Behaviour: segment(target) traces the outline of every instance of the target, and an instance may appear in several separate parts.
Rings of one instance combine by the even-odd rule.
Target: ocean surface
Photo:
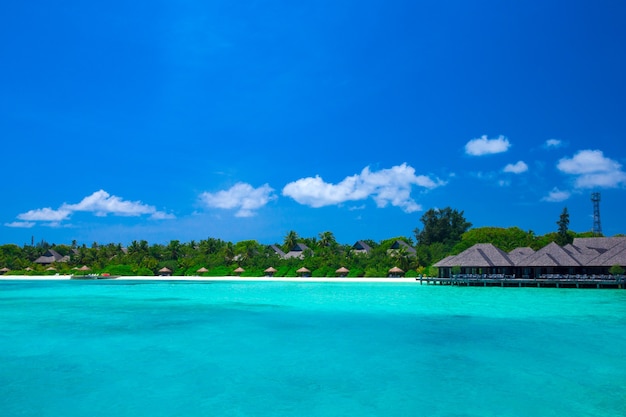
[[[560,289],[443,287],[401,283],[338,283],[111,281],[1,281],[0,286],[0,416],[66,417],[81,416],[186,416],[455,416],[585,416],[626,416],[626,291]]]

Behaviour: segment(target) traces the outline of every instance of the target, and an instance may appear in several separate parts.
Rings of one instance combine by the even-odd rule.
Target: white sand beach
[[[122,276],[124,277],[107,278],[107,280],[128,280],[151,281],[234,281],[248,282],[246,281],[267,282],[340,282],[361,283],[365,282],[406,283],[410,282],[415,283],[419,281],[414,278],[387,278],[383,277],[361,278],[345,278],[339,277],[335,278],[323,277],[325,278],[309,277],[304,278],[298,277],[240,277],[232,276],[212,277],[190,276]],[[30,280],[34,281],[39,280],[68,280],[72,279],[72,275],[48,275],[40,276],[34,275],[30,276],[8,275],[1,275],[0,281],[17,280],[21,280],[26,281]]]

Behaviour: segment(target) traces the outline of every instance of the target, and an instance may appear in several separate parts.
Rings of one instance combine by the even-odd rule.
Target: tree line
[[[407,276],[436,275],[433,264],[447,256],[457,254],[477,243],[491,243],[507,252],[517,247],[530,247],[536,250],[554,241],[562,245],[571,242],[574,237],[590,237],[591,233],[576,233],[568,230],[569,216],[565,208],[559,219],[557,231],[540,236],[531,231],[525,231],[517,227],[502,228],[494,227],[472,228],[472,224],[465,219],[463,211],[447,208],[427,210],[421,218],[422,227],[414,229],[413,236],[399,236],[376,242],[369,239],[362,240],[372,249],[368,254],[356,253],[353,249],[354,242],[347,244],[337,242],[332,231],[324,231],[313,237],[300,237],[296,231],[289,231],[277,246],[286,253],[299,242],[307,246],[302,258],[282,259],[270,246],[251,240],[232,242],[210,237],[204,240],[185,242],[173,240],[166,244],[149,244],[146,240],[132,241],[126,248],[119,243],[77,245],[75,241],[70,244],[50,244],[44,241],[34,245],[0,245],[0,267],[9,268],[11,274],[77,274],[77,268],[86,265],[91,273],[107,273],[113,275],[131,275],[152,276],[163,268],[169,269],[173,275],[184,276],[196,275],[223,276],[233,275],[236,268],[243,268],[242,276],[263,276],[268,266],[277,269],[276,276],[297,276],[296,271],[304,265],[315,277],[334,277],[339,266],[347,268],[349,277],[364,277],[387,276],[388,270],[396,265],[404,270]],[[53,270],[35,263],[49,248],[70,259],[65,262],[56,262]],[[407,244],[392,250],[398,240]],[[198,272],[203,267],[207,272]]]

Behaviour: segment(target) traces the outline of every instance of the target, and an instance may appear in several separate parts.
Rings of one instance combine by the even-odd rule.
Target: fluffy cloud
[[[509,164],[505,166],[504,171],[504,172],[516,174],[520,174],[525,172],[529,170],[527,164],[522,161],[518,161],[517,163],[513,164]]]
[[[358,174],[347,177],[337,184],[327,183],[319,176],[303,178],[287,184],[282,190],[282,194],[292,198],[299,203],[317,208],[325,206],[341,204],[347,201],[356,201],[372,197],[377,206],[382,208],[389,204],[393,206],[402,208],[407,213],[418,211],[423,208],[410,197],[411,190],[413,185],[429,189],[436,188],[446,183],[440,180],[435,180],[423,175],[415,175],[415,169],[405,163],[391,168],[373,172],[367,166]]]
[[[276,198],[274,191],[267,183],[256,189],[249,184],[245,183],[237,183],[229,189],[220,191],[213,193],[205,192],[200,195],[200,199],[207,207],[225,209],[237,209],[235,216],[240,217],[250,217],[254,215],[256,210],[260,209],[270,201]]]
[[[623,167],[617,162],[604,156],[602,151],[596,150],[582,150],[577,153],[571,158],[563,158],[558,162],[557,167],[561,172],[575,176],[575,186],[578,188],[592,188],[596,187],[607,188],[614,188],[622,184],[626,184],[626,174],[621,168]]]
[[[99,190],[76,204],[72,204],[64,203],[59,209],[45,208],[30,210],[17,216],[21,222],[6,223],[5,226],[10,227],[33,227],[38,222],[44,222],[49,226],[58,226],[64,221],[69,219],[74,212],[91,212],[98,216],[105,216],[109,214],[120,216],[132,216],[149,215],[154,219],[162,219],[173,218],[173,215],[158,210],[154,207],[138,202],[125,201],[119,197],[110,195],[105,190]]]
[[[37,224],[34,222],[21,222],[15,221],[13,222],[3,224],[7,227],[18,228],[31,228],[35,226]]]
[[[506,152],[511,145],[507,138],[500,136],[496,139],[489,139],[485,134],[480,138],[470,140],[465,146],[465,153],[472,156],[479,156]]]
[[[548,195],[542,198],[542,201],[553,202],[559,202],[564,201],[570,198],[571,194],[570,192],[566,191],[562,191],[555,187]]]
[[[82,212],[91,212],[98,216],[105,216],[109,214],[120,216],[131,216],[150,215],[161,218],[168,217],[165,213],[157,211],[155,207],[138,202],[126,201],[117,196],[113,196],[103,190],[99,190],[91,195],[86,197],[80,202],[76,204],[64,204],[60,210],[71,212],[81,211]]]
[[[558,139],[549,139],[545,141],[544,147],[549,149],[554,148],[558,148],[562,146],[562,141]]]
[[[31,210],[25,213],[20,214],[16,217],[20,220],[27,221],[43,221],[56,222],[66,220],[71,215],[71,211],[63,209],[54,210],[50,208],[43,208],[41,209]]]

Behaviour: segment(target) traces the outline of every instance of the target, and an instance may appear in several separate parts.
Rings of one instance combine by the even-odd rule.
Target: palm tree
[[[285,237],[284,239],[284,243],[285,251],[287,252],[291,250],[297,243],[299,237],[295,231],[291,230]]]
[[[318,235],[320,239],[318,243],[320,247],[330,247],[335,245],[336,244],[336,240],[332,232],[328,231],[324,231],[326,232],[319,233],[319,235]]]

